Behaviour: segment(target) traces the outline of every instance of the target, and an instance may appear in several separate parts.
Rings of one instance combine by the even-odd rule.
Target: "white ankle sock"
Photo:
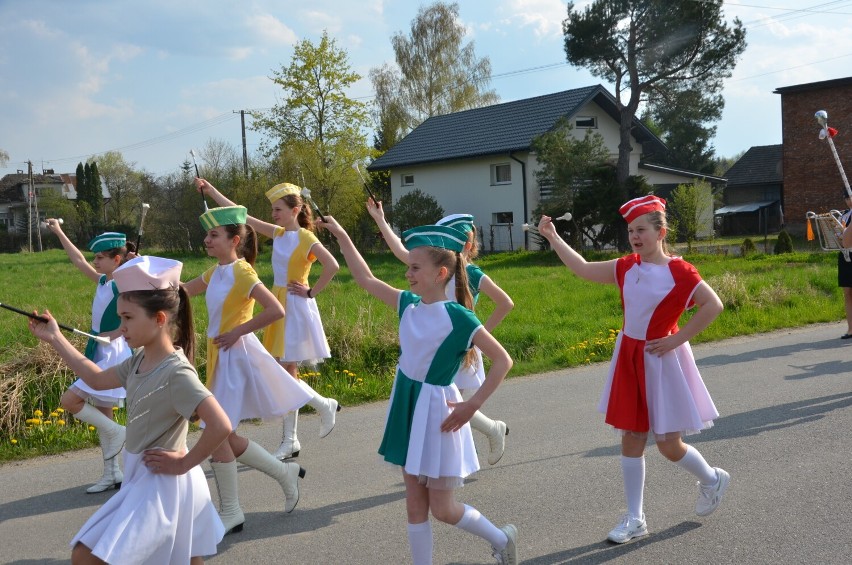
[[[428,519],[426,522],[415,524],[408,523],[408,535],[413,565],[432,565],[433,541],[431,523]]]
[[[644,456],[634,458],[623,456],[621,458],[625,497],[628,511],[634,518],[641,518],[644,516],[643,509],[643,496],[645,477],[645,461]]]
[[[488,541],[495,549],[503,549],[507,545],[508,539],[505,533],[495,526],[476,509],[468,505],[464,505],[465,510],[462,518],[455,526],[463,530],[478,536]]]
[[[706,485],[713,485],[719,480],[715,469],[708,464],[699,451],[690,445],[687,445],[687,452],[676,464],[696,476],[701,484]]]

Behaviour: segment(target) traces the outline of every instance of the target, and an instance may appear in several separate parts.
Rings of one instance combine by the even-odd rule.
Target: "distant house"
[[[725,174],[727,184],[724,193],[724,206],[716,210],[715,214],[721,235],[757,235],[779,231],[784,223],[783,204],[783,145],[752,146]]]
[[[573,127],[572,134],[581,139],[588,129],[600,134],[613,159],[617,160],[619,140],[619,114],[614,97],[600,84],[577,89],[429,118],[367,168],[372,171],[390,171],[392,201],[416,189],[433,196],[447,213],[471,213],[481,228],[485,249],[502,250],[529,247],[528,234],[521,226],[531,220],[531,213],[548,194],[548,187],[538,185],[535,174],[541,167],[530,147],[533,139],[553,128],[561,118],[566,117]],[[630,174],[641,174],[665,196],[676,186],[702,178],[718,184],[725,179],[646,162],[645,157],[666,151],[666,145],[638,120],[634,120],[631,143],[634,149],[630,161]],[[712,229],[712,213],[707,213],[705,233]],[[708,190],[706,208],[712,211],[712,197]]]
[[[33,174],[33,194],[30,196],[29,177],[26,173],[6,174],[0,181],[0,226],[4,226],[9,233],[26,233],[28,224],[28,212],[30,208],[30,197],[34,206],[39,203],[39,199],[50,194],[59,195],[71,200],[76,200],[77,196],[76,188],[77,180],[75,174]],[[102,178],[101,182],[102,192],[105,202],[109,202],[110,194]],[[50,212],[39,205],[39,217],[33,220],[38,221],[49,216]]]
[[[838,168],[827,142],[819,138],[820,127],[814,117],[815,111],[826,110],[829,116],[828,125],[840,131],[833,141],[848,178],[852,178],[852,86],[852,77],[777,88],[775,92],[781,95],[783,159],[783,196],[785,220],[789,230],[802,235],[805,231],[807,211],[812,211],[820,213],[835,209],[843,209],[845,188]]]

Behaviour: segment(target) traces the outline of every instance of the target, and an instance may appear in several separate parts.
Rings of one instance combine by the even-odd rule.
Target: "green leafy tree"
[[[351,164],[367,157],[369,150],[364,132],[370,121],[366,103],[347,97],[346,92],[361,76],[351,70],[347,52],[324,32],[318,45],[304,39],[297,43],[289,66],[273,72],[272,81],[283,89],[282,103],[276,104],[270,112],[256,115],[253,127],[266,135],[261,147],[270,162],[270,170],[282,173],[279,182],[286,180],[310,187],[313,198],[324,212],[332,213],[345,225],[353,220],[355,213],[353,206],[360,200],[359,208],[363,207],[361,182]]]
[[[570,64],[587,68],[593,75],[613,83],[620,122],[620,138],[617,168],[617,179],[622,189],[619,201],[632,196],[628,191],[626,181],[629,175],[630,156],[633,149],[630,139],[633,122],[642,101],[654,104],[668,94],[689,91],[703,92],[705,96],[712,97],[721,92],[724,78],[728,78],[746,46],[745,31],[740,20],[735,18],[730,26],[725,22],[722,11],[723,0],[710,0],[698,2],[671,2],[664,0],[595,0],[582,11],[575,11],[573,2],[568,2],[568,17],[563,23],[565,53]],[[620,247],[626,248],[626,229],[619,238]]]
[[[667,208],[667,219],[674,236],[680,241],[686,241],[688,252],[692,252],[692,245],[698,238],[703,229],[712,210],[712,200],[709,196],[711,191],[710,185],[702,180],[692,184],[682,184],[677,186],[670,196]]]
[[[0,149],[0,166],[6,166],[8,163],[10,158],[9,153],[2,149]]]
[[[715,169],[714,150],[711,142],[716,132],[716,127],[709,124],[720,119],[724,105],[724,100],[720,94],[708,95],[698,90],[684,90],[664,94],[649,106],[643,120],[667,145],[668,151],[662,154],[655,154],[652,159],[656,163],[712,175]]]
[[[444,210],[433,196],[426,194],[418,189],[416,189],[401,196],[394,205],[391,220],[393,225],[401,232],[416,226],[435,223],[444,216]]]
[[[487,57],[477,58],[473,41],[463,45],[466,32],[465,26],[459,21],[459,4],[439,2],[420,7],[407,35],[401,32],[395,33],[391,40],[398,70],[386,65],[370,73],[382,113],[381,125],[384,137],[389,140],[414,128],[429,117],[490,105],[499,101],[496,91],[490,89],[491,63]],[[404,118],[404,125],[398,124]]]
[[[779,233],[774,249],[774,253],[776,254],[793,253],[793,243],[792,239],[790,235],[787,231],[782,229]]]
[[[109,193],[109,201],[106,205],[106,214],[109,225],[135,225],[138,221],[138,216],[141,204],[140,198],[141,180],[141,173],[135,170],[135,163],[127,162],[121,153],[116,151],[110,151],[103,154],[99,159],[99,173]]]
[[[86,199],[90,206],[97,223],[105,221],[103,217],[104,203],[100,174],[96,162],[93,160],[89,166],[89,170],[86,179],[87,188],[86,195]]]

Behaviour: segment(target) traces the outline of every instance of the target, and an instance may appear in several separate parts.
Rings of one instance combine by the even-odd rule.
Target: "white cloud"
[[[296,34],[293,30],[280,20],[271,14],[257,14],[246,17],[246,22],[249,29],[253,34],[269,43],[276,44],[292,45],[296,43],[298,39]]]
[[[335,16],[329,13],[315,10],[303,12],[302,17],[312,29],[313,32],[319,34],[326,29],[331,37],[339,33],[343,27],[340,17]]]
[[[502,6],[500,11],[505,14],[504,23],[513,23],[525,27],[531,27],[535,36],[540,39],[557,37],[562,35],[562,29],[561,24],[567,15],[566,4],[563,0],[507,0]]]

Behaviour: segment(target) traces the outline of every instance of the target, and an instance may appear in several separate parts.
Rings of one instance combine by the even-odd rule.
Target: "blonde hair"
[[[648,221],[658,233],[664,228],[668,230],[667,217],[666,219],[665,211],[655,211],[647,213]],[[665,255],[671,256],[672,254],[667,244],[668,231],[667,230],[666,236],[662,241],[662,250]]]

